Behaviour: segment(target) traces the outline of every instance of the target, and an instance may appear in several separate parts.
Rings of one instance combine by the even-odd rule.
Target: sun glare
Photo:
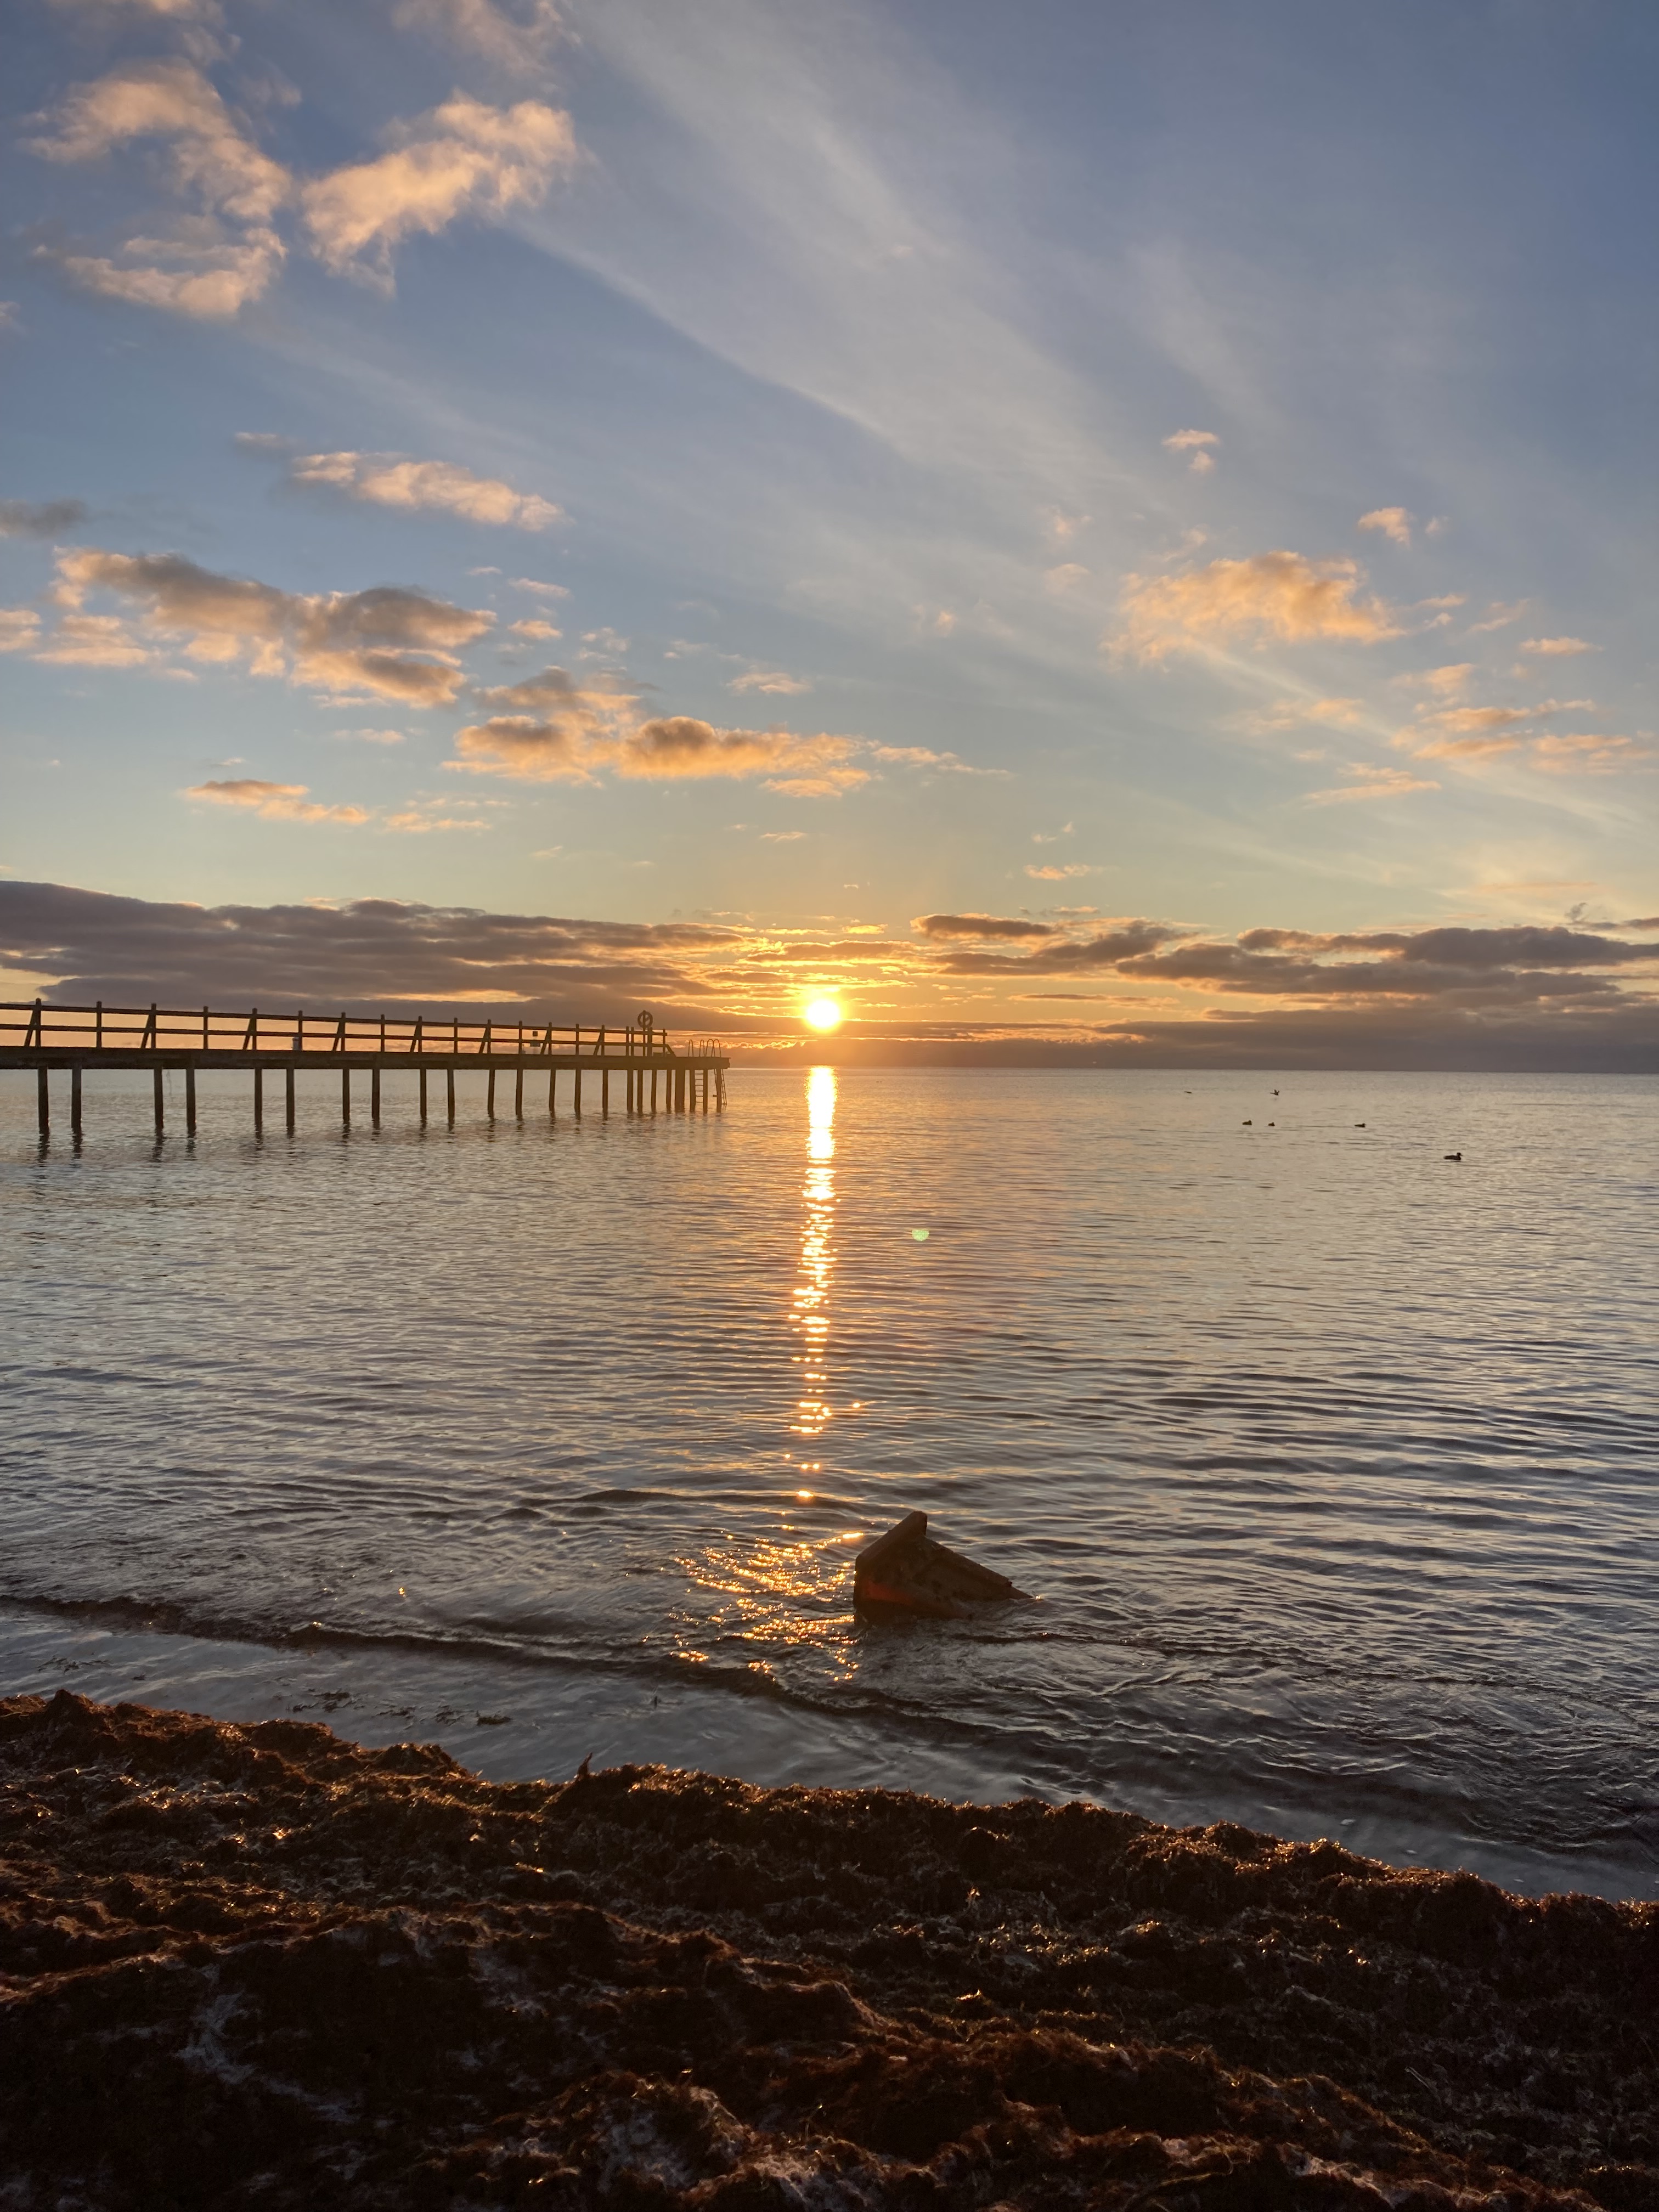
[[[805,1019],[817,1030],[827,1032],[838,1027],[842,1018],[842,1010],[835,1000],[825,997],[814,1000],[805,1008]]]

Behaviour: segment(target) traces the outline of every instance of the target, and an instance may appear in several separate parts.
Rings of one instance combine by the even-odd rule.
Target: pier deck
[[[51,1074],[69,1073],[71,1129],[82,1133],[82,1075],[92,1069],[153,1072],[155,1127],[164,1127],[166,1073],[184,1073],[185,1127],[195,1130],[198,1071],[251,1071],[254,1126],[263,1127],[264,1076],[283,1074],[286,1125],[295,1127],[298,1072],[338,1073],[343,1119],[351,1119],[353,1074],[368,1073],[370,1119],[380,1120],[382,1073],[398,1071],[417,1076],[420,1116],[428,1117],[429,1074],[445,1074],[447,1118],[455,1118],[455,1074],[466,1070],[487,1073],[487,1112],[495,1118],[498,1074],[514,1075],[514,1112],[523,1118],[526,1076],[547,1076],[547,1111],[556,1117],[560,1073],[569,1074],[571,1112],[581,1117],[584,1077],[598,1077],[600,1115],[611,1112],[611,1078],[619,1075],[625,1113],[650,1115],[667,1113],[723,1111],[728,1059],[718,1039],[684,1037],[677,1044],[648,1012],[617,1027],[382,1015],[264,1014],[149,1007],[75,1006],[39,1001],[0,1005],[0,1068],[37,1071],[40,1131],[51,1129]]]

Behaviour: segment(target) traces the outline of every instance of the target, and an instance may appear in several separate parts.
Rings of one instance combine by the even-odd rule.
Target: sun
[[[811,1001],[804,1010],[805,1020],[815,1029],[822,1032],[831,1031],[839,1026],[842,1019],[842,1011],[837,1001],[830,997],[822,997]]]

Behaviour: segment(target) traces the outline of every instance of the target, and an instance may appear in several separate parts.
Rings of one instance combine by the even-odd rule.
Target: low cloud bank
[[[769,1061],[831,1058],[845,1065],[1093,1065],[1532,1069],[1659,1073],[1659,948],[1654,916],[1595,928],[1526,925],[1323,933],[1264,927],[1224,939],[1144,917],[1098,917],[1062,923],[980,915],[920,916],[910,937],[805,934],[706,922],[622,923],[372,899],[331,904],[205,907],[122,897],[55,884],[0,883],[0,969],[53,979],[50,995],[65,1000],[326,1008],[501,1006],[528,1018],[622,1023],[643,1005],[674,1026],[719,1030]],[[962,976],[1009,983],[1017,1008],[1044,979],[1077,977],[1116,1018],[1098,1023],[856,1019],[860,993],[891,1007],[896,992],[945,1000]],[[851,994],[855,1018],[831,1042],[802,1037],[797,1009],[809,990],[841,986]],[[277,808],[310,804],[298,787],[260,785],[252,798]]]

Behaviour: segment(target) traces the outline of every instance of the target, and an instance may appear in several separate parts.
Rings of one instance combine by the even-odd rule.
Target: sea
[[[498,1779],[654,1761],[776,1784],[909,1788],[957,1800],[1090,1800],[1187,1826],[1223,1819],[1413,1866],[1471,1869],[1516,1891],[1659,1894],[1659,1079],[1391,1073],[736,1068],[724,1112],[641,1119],[548,1109],[544,1083],[488,1119],[482,1075],[459,1079],[456,1121],[418,1120],[414,1077],[388,1077],[378,1127],[362,1078],[349,1127],[335,1078],[301,1077],[296,1128],[253,1128],[249,1077],[202,1076],[198,1130],[185,1133],[181,1076],[158,1140],[147,1076],[88,1075],[82,1138],[69,1133],[65,1078],[43,1142],[32,1076],[0,1075],[0,1692],[75,1691],[245,1720],[300,1715],[365,1743],[429,1741]],[[940,1540],[1011,1577],[1030,1597],[963,1621],[867,1624],[852,1610],[854,1554],[915,1509]]]

